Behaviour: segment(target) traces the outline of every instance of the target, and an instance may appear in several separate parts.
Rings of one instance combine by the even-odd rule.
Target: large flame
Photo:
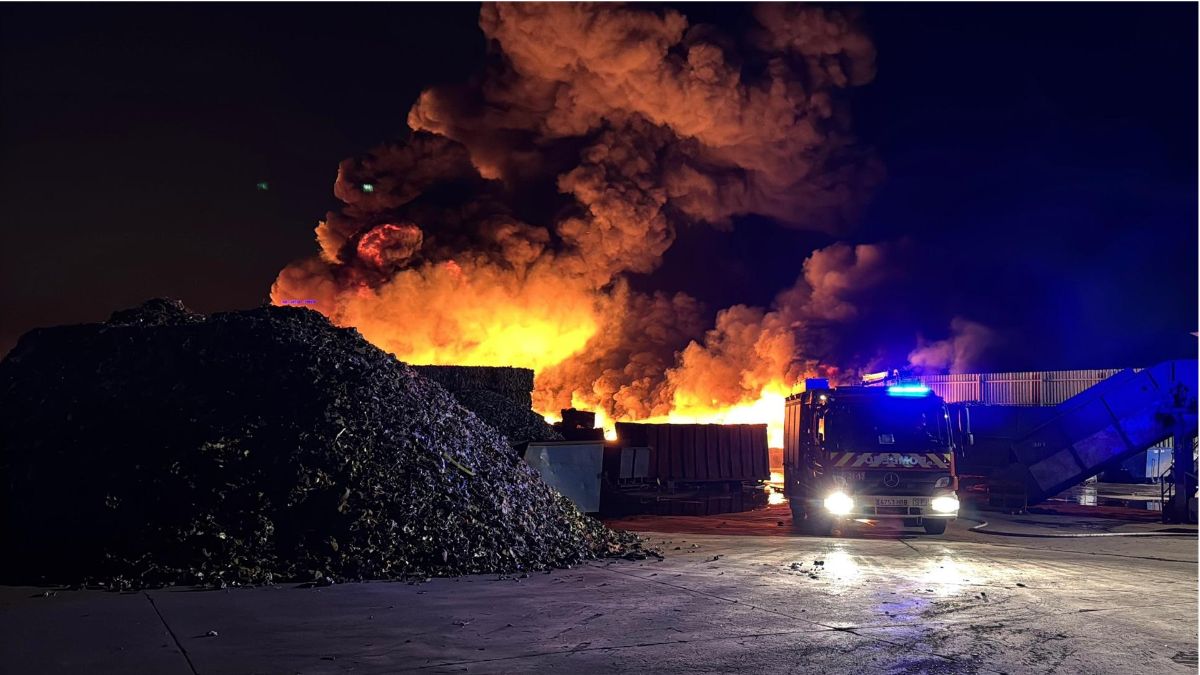
[[[278,305],[302,301],[408,363],[523,366],[535,370],[534,409],[548,417],[569,406],[597,411],[599,423],[611,432],[614,421],[766,423],[774,446],[781,444],[783,400],[802,376],[821,369],[822,355],[805,335],[811,328],[854,314],[847,291],[879,280],[881,247],[835,245],[809,255],[797,280],[766,309],[737,305],[713,314],[697,299],[681,293],[635,291],[633,280],[656,269],[683,227],[732,226],[740,216],[757,213],[783,226],[835,232],[848,223],[880,174],[874,160],[853,141],[839,90],[867,83],[874,74],[874,48],[848,11],[767,3],[750,9],[757,24],[738,36],[723,35],[717,26],[692,25],[679,11],[619,5],[556,3],[486,4],[481,9],[480,26],[493,53],[485,70],[467,85],[436,87],[423,92],[407,116],[412,136],[342,164],[333,190],[344,205],[316,228],[320,253],[281,270],[270,295]],[[697,260],[696,275],[712,272]]]
[[[367,339],[407,362],[422,364],[507,365],[540,370],[563,361],[583,349],[600,324],[589,295],[581,303],[562,297],[570,291],[557,279],[538,275],[515,283],[484,268],[464,268],[452,262],[397,273],[386,285],[343,298],[338,321],[356,327]]]

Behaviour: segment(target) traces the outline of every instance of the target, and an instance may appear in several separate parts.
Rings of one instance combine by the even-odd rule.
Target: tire
[[[805,511],[803,505],[794,502],[790,502],[789,505],[791,511],[793,527],[799,528],[804,526],[805,522]]]
[[[831,536],[834,526],[834,519],[825,513],[811,514],[804,522],[804,528],[806,533],[813,536],[827,537]]]
[[[797,500],[789,505],[791,511],[793,528],[807,535],[816,536],[829,536],[832,529],[832,522],[830,518],[819,515],[809,515],[802,501]]]
[[[835,523],[830,517],[819,517],[812,522],[810,531],[814,536],[825,537],[832,537]]]
[[[948,523],[948,519],[925,519],[923,525],[924,529],[927,534],[936,535],[944,534]]]

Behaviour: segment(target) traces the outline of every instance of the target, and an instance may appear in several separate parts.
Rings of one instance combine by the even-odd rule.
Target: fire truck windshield
[[[944,407],[939,400],[926,398],[917,399],[895,398],[857,398],[832,401],[824,417],[825,448],[831,451],[852,452],[898,452],[940,450],[948,446],[948,432],[944,415]]]

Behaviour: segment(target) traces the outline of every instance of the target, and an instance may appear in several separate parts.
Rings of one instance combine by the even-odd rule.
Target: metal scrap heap
[[[572,565],[593,557],[628,554],[639,546],[634,536],[613,531],[581,513],[517,458],[502,435],[469,412],[441,386],[368,343],[353,329],[336,328],[317,312],[301,308],[273,307],[203,316],[175,302],[158,300],[116,314],[106,323],[35,330],[25,335],[0,366],[0,535],[5,544],[2,581],[92,584],[118,588],[195,584],[218,586],[294,581],[328,582],[364,579],[418,579],[474,573],[514,573]]]

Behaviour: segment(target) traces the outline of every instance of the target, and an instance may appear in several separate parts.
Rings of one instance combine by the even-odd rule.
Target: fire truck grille
[[[867,516],[874,515],[896,515],[917,516],[922,515],[920,507],[886,506],[866,506],[862,508],[862,514]]]

